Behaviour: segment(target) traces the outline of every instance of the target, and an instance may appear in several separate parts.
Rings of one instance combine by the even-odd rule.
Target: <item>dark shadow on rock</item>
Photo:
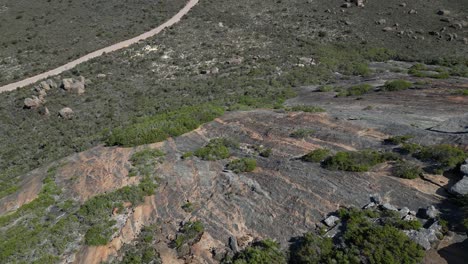
[[[465,239],[463,242],[457,243],[452,244],[446,247],[439,250],[438,251],[439,255],[443,258],[450,264],[463,264],[467,263],[468,259],[468,239]]]

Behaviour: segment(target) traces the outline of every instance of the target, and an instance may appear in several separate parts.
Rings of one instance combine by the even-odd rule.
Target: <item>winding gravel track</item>
[[[23,80],[0,87],[0,93],[17,89],[28,85],[33,84],[48,77],[57,75],[63,72],[71,69],[80,64],[89,60],[100,56],[106,53],[108,53],[122,49],[158,34],[164,29],[173,25],[180,21],[180,19],[190,11],[200,0],[189,0],[187,4],[175,15],[164,23],[157,27],[138,36],[112,45],[98,50],[90,53],[68,63],[52,70],[37,75]]]

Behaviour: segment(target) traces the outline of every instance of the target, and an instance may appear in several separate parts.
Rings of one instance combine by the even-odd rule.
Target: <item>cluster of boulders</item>
[[[59,88],[57,84],[53,79],[49,79],[39,83],[38,85],[34,86],[34,90],[38,94],[24,99],[24,108],[29,109],[36,109],[40,114],[45,115],[50,115],[48,108],[44,105],[46,102],[46,98],[48,91]],[[62,82],[60,86],[62,89],[68,92],[78,94],[83,94],[85,91],[86,81],[84,77],[80,75],[79,79],[69,78],[62,79]],[[66,119],[72,119],[74,114],[72,108],[66,107],[60,110],[58,114],[61,118]]]
[[[363,207],[363,209],[379,210],[383,211],[385,210],[397,212],[401,220],[410,221],[418,220],[422,223],[424,227],[417,230],[403,230],[404,233],[412,240],[427,250],[431,249],[433,243],[437,242],[442,235],[441,231],[442,228],[438,221],[440,211],[433,206],[419,209],[418,212],[413,211],[406,207],[398,208],[387,202],[384,203],[380,195],[375,194],[370,196],[371,202]],[[339,217],[333,214],[325,218],[323,221],[328,230],[325,235],[332,238],[339,237],[343,231],[342,224]]]
[[[458,195],[468,195],[468,159],[466,159],[464,165],[463,163],[460,167],[460,172],[461,172],[463,176],[461,180],[451,187],[450,191],[455,194]]]
[[[349,8],[353,6],[354,5],[358,6],[359,7],[364,7],[364,4],[365,0],[345,0],[347,1],[340,6],[343,8]]]
[[[426,39],[424,35],[428,34],[442,40],[453,41],[460,39],[457,33],[449,30],[448,28],[451,28],[455,30],[459,30],[468,27],[468,22],[463,20],[457,20],[448,16],[452,13],[448,10],[443,10],[445,9],[436,11],[438,15],[442,16],[441,21],[449,23],[448,27],[444,27],[439,30],[426,32],[419,30],[413,30],[409,29],[405,30],[400,29],[398,22],[392,26],[388,26],[381,28],[385,32],[396,32],[400,36],[404,36],[415,39],[419,39],[423,40]],[[386,19],[382,18],[374,22],[378,25],[383,25],[387,23]],[[411,14],[418,14],[417,10],[411,9],[406,13]],[[461,41],[465,42],[465,44],[468,44],[468,38],[463,38]],[[406,8],[406,3],[403,3],[399,5]]]

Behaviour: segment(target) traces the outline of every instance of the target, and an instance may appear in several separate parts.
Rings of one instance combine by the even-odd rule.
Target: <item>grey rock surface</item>
[[[468,176],[464,176],[463,178],[454,185],[451,187],[450,191],[453,193],[460,195],[464,195],[468,194]]]

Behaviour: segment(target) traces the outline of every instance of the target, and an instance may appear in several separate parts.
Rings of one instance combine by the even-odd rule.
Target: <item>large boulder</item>
[[[335,225],[339,220],[340,219],[336,216],[332,215],[328,217],[324,220],[324,223],[329,227],[331,227]]]
[[[468,159],[466,159],[465,162],[465,164],[461,165],[460,170],[464,175],[468,176]]]
[[[82,76],[80,76],[78,80],[71,78],[67,78],[62,80],[62,88],[67,91],[70,92],[78,94],[83,94],[85,91],[85,78]]]
[[[68,107],[66,107],[62,109],[59,112],[59,116],[63,118],[64,119],[72,119],[74,115],[74,113],[72,109]]]
[[[464,195],[468,194],[468,176],[464,176],[463,178],[454,185],[451,187],[450,191],[455,194],[460,195]]]
[[[38,108],[43,102],[43,100],[42,100],[36,96],[31,97],[33,98],[26,98],[24,101],[24,107],[30,109],[34,108]]]

